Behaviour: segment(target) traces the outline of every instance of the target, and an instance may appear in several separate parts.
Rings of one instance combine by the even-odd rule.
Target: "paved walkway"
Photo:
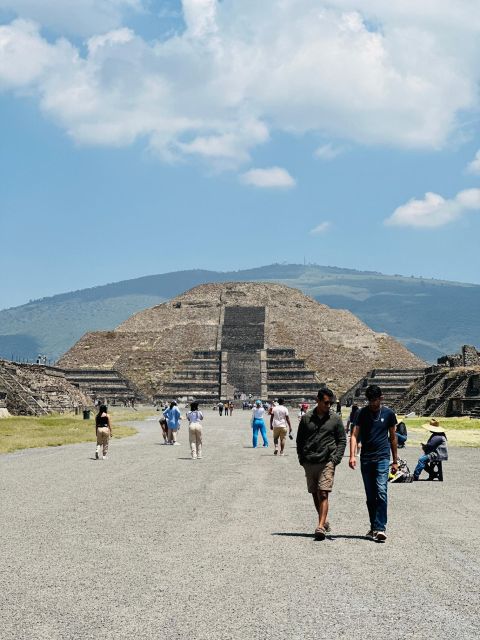
[[[315,542],[311,536],[315,523],[313,507],[291,442],[285,458],[274,458],[272,449],[251,449],[247,412],[238,411],[228,419],[206,411],[204,460],[190,461],[185,427],[180,433],[181,447],[163,447],[157,421],[143,422],[139,436],[112,442],[109,460],[93,460],[94,444],[21,452],[0,457],[1,525],[0,586],[0,635],[3,640],[166,639],[264,640],[424,638],[478,638],[480,634],[479,599],[480,569],[478,546],[480,503],[478,487],[480,451],[455,448],[445,470],[445,482],[391,486],[388,544],[379,545],[362,538],[368,527],[360,474],[349,470],[346,457],[338,469],[331,510],[332,536],[324,542]],[[407,448],[407,461],[414,463],[418,451]]]

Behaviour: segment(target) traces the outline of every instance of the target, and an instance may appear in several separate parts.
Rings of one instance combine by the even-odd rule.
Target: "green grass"
[[[480,448],[480,420],[476,420],[465,417],[457,418],[436,418],[447,434],[448,444],[449,447],[469,447]],[[428,440],[430,433],[426,430],[422,428],[422,424],[428,423],[431,417],[425,417],[406,418],[399,414],[396,419],[405,421],[408,433],[407,448],[414,447],[420,449],[420,444],[424,443]],[[348,418],[349,410],[345,409],[343,412],[344,423]]]
[[[83,416],[75,416],[71,414],[58,414],[44,417],[22,416],[11,417],[0,419],[0,453],[6,453],[21,449],[41,447],[58,446],[86,442],[95,442],[94,413],[91,420],[83,420]],[[116,411],[115,407],[111,413],[113,438],[121,438],[133,435],[137,432],[135,428],[121,425],[120,422],[142,420],[153,413],[153,411],[134,411],[130,409],[120,409]]]
[[[477,420],[462,417],[458,418],[436,418],[442,427],[444,427],[447,437],[449,447],[469,447],[480,448],[480,420]],[[419,448],[421,443],[425,443],[431,434],[420,426],[428,422],[432,418],[426,417],[404,418],[400,415],[398,419],[403,419],[407,427],[408,435],[407,446],[414,446]]]
[[[480,431],[480,420],[471,419],[467,417],[449,418],[440,418],[434,418],[444,427],[447,432],[457,430]],[[398,416],[398,419],[404,421],[408,428],[419,428],[424,424],[430,421],[431,417],[424,417],[406,418],[402,416]]]

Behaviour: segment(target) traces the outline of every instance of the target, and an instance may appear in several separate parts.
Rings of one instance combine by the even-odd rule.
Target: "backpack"
[[[410,471],[408,465],[406,461],[398,458],[398,470],[396,474],[393,474],[391,469],[392,465],[390,463],[388,479],[388,482],[393,483],[409,483],[413,482],[413,476]]]

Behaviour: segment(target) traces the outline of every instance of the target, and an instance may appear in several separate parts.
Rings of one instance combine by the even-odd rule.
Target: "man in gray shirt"
[[[299,463],[304,467],[307,483],[308,492],[312,494],[313,499],[318,516],[318,524],[315,530],[315,539],[320,540],[325,539],[325,534],[330,528],[327,521],[329,502],[329,495],[332,490],[336,466],[341,462],[346,445],[346,437],[345,430],[341,416],[330,411],[334,398],[333,392],[327,388],[323,388],[318,391],[316,407],[301,417],[296,440]]]

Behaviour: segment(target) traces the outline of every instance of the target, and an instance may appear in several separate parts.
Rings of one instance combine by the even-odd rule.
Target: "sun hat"
[[[429,422],[422,425],[422,429],[423,428],[433,433],[443,433],[446,431],[445,430],[439,423],[436,419],[432,418]]]

